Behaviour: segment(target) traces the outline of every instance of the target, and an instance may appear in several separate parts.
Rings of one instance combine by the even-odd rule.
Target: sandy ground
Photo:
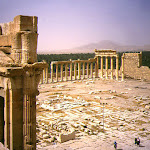
[[[94,79],[92,80],[87,80],[52,83],[50,84],[43,84],[39,85],[39,89],[40,93],[37,99],[37,149],[51,150],[55,149],[60,150],[109,150],[114,149],[113,144],[115,140],[118,144],[117,150],[136,150],[140,149],[145,150],[150,150],[150,82],[142,81],[141,80],[125,79],[125,81],[120,81],[101,79]],[[68,125],[74,127],[76,132],[76,138],[72,140],[62,143],[60,143],[56,140],[51,140],[52,135],[50,127],[50,122],[58,123],[56,122],[61,119],[64,121],[68,122]],[[90,130],[86,132],[86,129],[76,128],[75,127],[76,122],[80,127],[82,122],[88,127],[94,126],[95,128]],[[48,109],[41,108],[49,104],[41,105],[46,101],[52,101],[55,97],[59,100],[51,103]],[[45,139],[42,137],[41,130],[44,131],[43,126],[49,129],[45,131],[50,135]],[[103,106],[99,103],[107,103],[104,108],[105,118],[104,134],[103,131]],[[135,137],[139,137],[141,141],[140,147],[134,144]],[[78,101],[78,100],[85,103],[85,105],[78,105],[76,108],[73,104]],[[68,108],[64,108],[65,103],[63,103],[67,101],[69,104]],[[58,104],[61,103],[61,105],[58,110]],[[53,106],[53,110],[51,109]]]

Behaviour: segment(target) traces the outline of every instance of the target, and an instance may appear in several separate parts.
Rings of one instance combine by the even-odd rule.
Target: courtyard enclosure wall
[[[0,142],[4,144],[5,147],[11,150],[24,150],[22,149],[31,150],[36,150],[36,96],[39,94],[38,89],[38,84],[40,80],[43,69],[47,67],[47,64],[44,62],[37,63],[37,36],[38,38],[37,29],[37,16],[22,16],[20,15],[15,17],[13,21],[8,23],[4,23],[0,24]]]

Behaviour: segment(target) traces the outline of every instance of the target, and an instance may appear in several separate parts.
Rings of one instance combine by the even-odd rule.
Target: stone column
[[[48,83],[48,66],[46,69],[46,83]]]
[[[87,61],[87,78],[89,78],[89,63]]]
[[[111,57],[111,79],[113,79],[113,57]]]
[[[4,144],[4,97],[1,97],[0,95],[0,142]]]
[[[63,81],[63,64],[61,64],[61,81]]]
[[[91,78],[93,78],[93,62],[91,62],[90,69]]]
[[[70,79],[72,82],[72,60],[70,58]]]
[[[56,64],[56,82],[58,82],[58,64]]]
[[[101,78],[103,78],[103,56],[101,56]]]
[[[45,80],[46,76],[45,71],[46,71],[44,67],[43,71],[43,75],[44,81],[45,84]]]
[[[16,63],[21,63],[22,57],[22,52],[21,48],[22,50],[21,38],[21,34],[19,31],[18,33],[14,33],[12,37],[12,50],[11,54]]]
[[[4,141],[4,97],[1,97],[0,95],[0,139],[1,143],[5,144],[3,143]]]
[[[14,149],[18,150],[20,149],[24,149],[23,146],[23,102],[22,98],[23,92],[21,88],[20,90],[17,82],[15,85],[15,87],[11,87],[10,92],[10,150],[14,150]]]
[[[99,67],[99,57],[96,57],[95,70],[95,77],[99,77],[99,74],[98,76],[99,73],[98,74]]]
[[[124,81],[124,54],[123,52],[122,61],[122,68],[121,66],[122,70],[122,81]]]
[[[40,83],[43,84],[43,72],[42,70],[41,77]]]
[[[85,62],[83,62],[83,80],[85,77]]]
[[[4,119],[5,123],[4,128],[4,146],[8,148],[10,148],[10,95],[8,87],[7,86],[9,85],[6,85],[5,94],[4,100],[5,98],[4,104],[5,102],[4,107]]]
[[[53,62],[51,62],[51,82],[53,82]]]
[[[82,63],[78,62],[78,79],[81,79],[81,64]],[[80,61],[80,59],[77,60]]]
[[[74,78],[76,81],[76,69],[77,65],[75,61],[74,66]]]
[[[119,72],[119,58],[117,54],[116,59],[116,78],[117,82],[119,78],[118,70]]]
[[[108,56],[106,56],[106,65],[105,63],[106,69],[106,79],[108,79]]]
[[[38,34],[36,33],[31,32],[27,31],[29,32],[23,32],[25,33],[21,34],[22,44],[22,64],[25,63],[33,63],[37,61],[37,51],[36,53],[37,47],[37,38]]]
[[[68,64],[66,62],[65,67],[65,80],[67,81],[68,69]]]

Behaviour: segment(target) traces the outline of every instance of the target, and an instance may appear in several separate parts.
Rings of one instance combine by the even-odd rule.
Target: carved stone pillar
[[[92,79],[93,77],[93,62],[91,62],[90,67],[90,73]]]
[[[46,83],[48,83],[48,66],[46,69]]]
[[[106,79],[108,79],[108,56],[106,56],[106,65],[105,63],[106,71]]]
[[[66,62],[65,67],[65,79],[67,82],[68,70],[68,64]]]
[[[23,32],[25,33],[21,34],[22,44],[22,64],[25,63],[33,63],[37,61],[37,51],[36,53],[37,45],[37,38],[38,34],[36,33],[31,32],[27,31],[29,32]]]
[[[99,68],[99,57],[96,57],[95,70],[95,77],[99,77],[99,70],[98,72]]]
[[[70,58],[70,79],[72,82],[72,60]]]
[[[117,54],[116,59],[116,78],[117,82],[119,78],[118,70],[119,72],[119,58]]]
[[[78,62],[78,79],[81,79],[81,62]],[[80,61],[80,59],[77,60]]]
[[[16,32],[18,33],[14,33],[12,37],[12,51],[11,55],[13,59],[14,59],[16,63],[21,63],[22,58],[22,54],[20,53],[22,53],[21,48],[22,50],[21,37],[21,32]]]
[[[124,81],[124,55],[123,53],[122,60],[122,68],[121,66],[122,70],[122,81]]]
[[[23,142],[23,105],[23,94],[24,94],[22,89],[23,87],[23,75],[22,77],[23,71],[21,70],[16,70],[16,72],[15,76],[11,77],[8,83],[8,89],[6,89],[6,105],[5,110],[6,114],[5,120],[6,118],[6,124],[5,129],[6,133],[5,138],[6,136],[5,146],[7,146],[7,144],[11,144],[10,145],[9,149],[12,150],[17,149],[15,150],[24,149]],[[10,143],[6,143],[9,141]],[[9,126],[9,130],[8,127],[8,125]],[[8,119],[9,117],[9,121]],[[10,136],[9,134],[10,132]],[[9,125],[8,124],[9,122]],[[9,140],[8,139],[9,137]]]
[[[63,81],[63,64],[61,64],[61,81]]]
[[[43,84],[43,71],[41,74],[41,78],[40,83]]]
[[[58,64],[56,64],[56,82],[58,82]]]
[[[83,80],[85,77],[85,62],[83,62]]]
[[[45,71],[46,71],[44,67],[42,74],[43,74],[44,83],[45,81],[46,75]]]
[[[103,78],[103,56],[101,56],[101,78]]]
[[[77,65],[75,61],[74,66],[74,77],[75,81],[76,79],[77,74],[75,73],[77,73],[76,70]]]
[[[4,146],[8,148],[10,148],[10,105],[9,107],[10,103],[10,96],[7,82],[6,84],[5,95],[5,100],[4,104],[5,102],[4,106],[5,104],[4,111],[4,118],[5,122],[4,129],[4,140],[5,138],[4,142]]]
[[[51,61],[51,82],[53,82],[53,63]]]
[[[113,79],[113,57],[111,57],[111,79]]]
[[[87,61],[87,78],[89,78],[89,63]]]

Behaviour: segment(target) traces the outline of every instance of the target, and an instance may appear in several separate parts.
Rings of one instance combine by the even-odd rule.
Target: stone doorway
[[[0,96],[0,142],[4,144],[4,97]]]

